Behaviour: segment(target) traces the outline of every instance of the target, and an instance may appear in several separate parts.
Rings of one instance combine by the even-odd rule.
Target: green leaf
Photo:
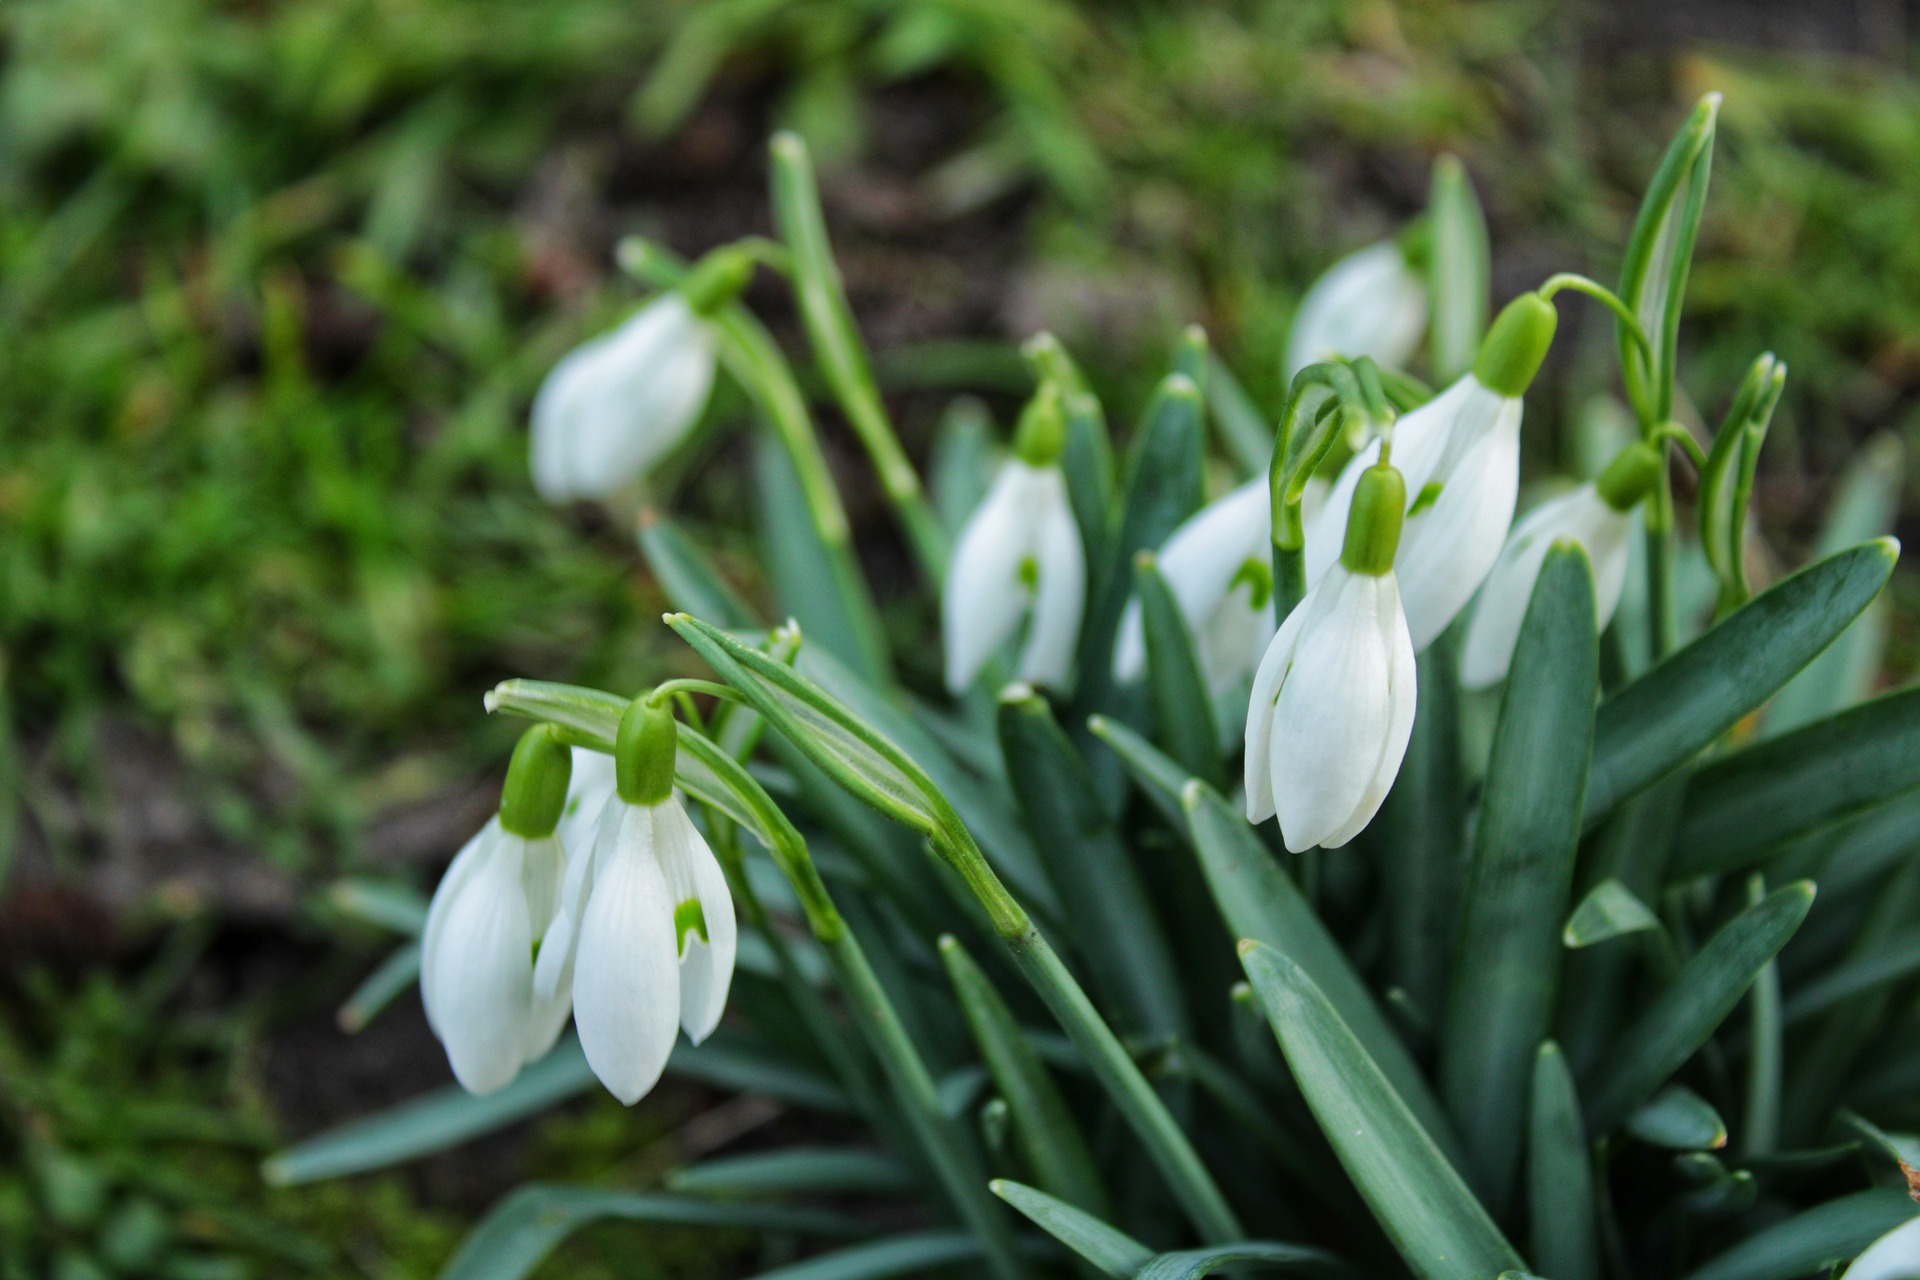
[[[1878,1189],[1854,1193],[1814,1207],[1754,1234],[1691,1273],[1687,1280],[1799,1280],[1855,1257],[1880,1236],[1919,1215],[1920,1209],[1900,1190]]]
[[[543,1059],[524,1070],[512,1083],[492,1094],[476,1097],[453,1085],[317,1135],[269,1157],[262,1166],[262,1177],[273,1186],[289,1186],[383,1168],[458,1145],[543,1111],[594,1086],[596,1082],[576,1039],[568,1037]]]
[[[1341,1162],[1410,1268],[1423,1280],[1477,1280],[1524,1264],[1322,991],[1299,965],[1261,942],[1242,941],[1241,960],[1266,1011],[1297,1083]]]
[[[420,973],[421,953],[418,943],[408,943],[392,951],[374,971],[360,984],[339,1009],[336,1018],[341,1029],[349,1034],[355,1034],[362,1030],[397,996],[415,983]]]
[[[1679,879],[1755,866],[1777,845],[1816,828],[1849,818],[1920,786],[1920,685],[1882,696],[1834,716],[1718,758],[1698,771],[1690,781],[1676,842],[1679,856],[1673,875]]]
[[[1045,850],[1049,872],[1063,907],[1069,937],[1091,972],[1095,986],[1129,1029],[1158,1038],[1184,1036],[1188,1026],[1172,953],[1129,853],[1094,788],[1093,780],[1042,697],[1025,684],[1012,684],[1000,696],[998,725],[1009,778],[1037,848]]]
[[[919,1276],[980,1259],[984,1254],[979,1242],[962,1233],[928,1231],[856,1245],[758,1274],[753,1280],[884,1280],[899,1276]]]
[[[1782,887],[1728,922],[1689,960],[1674,980],[1620,1039],[1600,1071],[1601,1082],[1589,1107],[1589,1124],[1596,1133],[1606,1134],[1615,1129],[1701,1046],[1737,1004],[1763,966],[1787,943],[1804,919],[1814,897],[1814,884],[1803,881]]]
[[[1020,1030],[1012,1014],[988,978],[956,939],[945,935],[938,944],[953,988],[996,1088],[1012,1115],[1015,1137],[1029,1167],[1047,1192],[1099,1216],[1107,1212],[1107,1196],[1100,1174],[1080,1128],[1041,1061]]]
[[[1491,1207],[1500,1212],[1511,1199],[1525,1134],[1527,1093],[1539,1044],[1548,1035],[1562,952],[1560,927],[1568,912],[1598,685],[1598,647],[1591,577],[1584,551],[1564,542],[1548,551],[1521,627],[1495,733],[1462,910],[1439,1072],[1443,1097],[1465,1146],[1473,1181]]]
[[[1822,718],[1866,698],[1879,675],[1886,641],[1888,608],[1884,600],[1872,604],[1839,638],[1783,688],[1766,710],[1764,726],[1768,733],[1782,732]],[[1882,432],[1857,452],[1849,465],[1814,550],[1815,557],[1833,554],[1851,545],[1891,533],[1898,513],[1904,475],[1903,449],[1898,436]]]
[[[1660,931],[1663,927],[1657,916],[1619,880],[1610,878],[1600,882],[1582,900],[1568,919],[1562,934],[1563,944],[1570,949],[1580,949],[1621,936],[1643,931]]]
[[[1152,553],[1144,550],[1135,559],[1135,584],[1140,606],[1147,658],[1148,682],[1153,701],[1156,735],[1168,754],[1190,774],[1220,788],[1224,776],[1209,692],[1186,620]]]
[[[1248,476],[1264,473],[1269,465],[1273,447],[1274,427],[1218,355],[1210,355],[1207,377],[1203,381],[1208,407],[1229,450]]]
[[[1472,367],[1485,331],[1489,298],[1490,253],[1486,221],[1469,177],[1457,156],[1443,155],[1435,161],[1430,188],[1428,215],[1432,241],[1429,277],[1433,311],[1430,329],[1430,366],[1439,384],[1450,384]]]
[[[1592,766],[1585,806],[1585,825],[1591,827],[1617,804],[1688,761],[1762,703],[1814,657],[1868,605],[1887,580],[1897,556],[1897,543],[1885,539],[1861,545],[1813,564],[1768,589],[1601,704],[1596,725]]]
[[[1661,423],[1671,415],[1679,319],[1710,174],[1720,94],[1714,93],[1703,98],[1669,148],[1648,189],[1624,254],[1618,295],[1635,314],[1654,349],[1652,365],[1629,338],[1624,324],[1619,326],[1618,342],[1626,385],[1643,422]]]
[[[713,620],[719,625],[736,629],[760,624],[754,611],[720,575],[699,545],[670,517],[652,507],[642,511],[638,521],[638,542],[652,571],[674,608]]]
[[[992,445],[992,416],[984,404],[972,396],[958,396],[949,403],[936,428],[929,467],[929,478],[934,504],[950,537],[957,536],[990,487],[994,463]],[[698,616],[706,616],[698,609],[684,609]]]
[[[914,1174],[897,1159],[881,1152],[839,1147],[800,1148],[796,1147],[707,1160],[667,1173],[665,1183],[670,1191],[697,1195],[735,1197],[791,1194],[814,1195],[861,1193],[905,1195],[914,1193]]]
[[[423,931],[429,902],[413,887],[394,882],[360,877],[347,877],[330,886],[327,897],[330,904],[345,915],[408,936],[417,936]]]
[[[678,1196],[636,1193],[598,1188],[536,1183],[522,1186],[493,1207],[468,1236],[441,1274],[441,1280],[524,1280],[572,1233],[594,1222],[611,1219],[663,1224],[779,1230],[833,1236],[858,1235],[863,1227],[838,1215],[778,1206],[723,1203]]]
[[[1249,1241],[1234,1244],[1184,1250],[1159,1254],[1135,1274],[1135,1280],[1198,1280],[1225,1266],[1234,1265],[1234,1271],[1296,1270],[1315,1275],[1350,1276],[1356,1274],[1336,1256],[1319,1249],[1275,1242]]]
[[[1348,1028],[1439,1149],[1452,1159],[1461,1149],[1452,1127],[1416,1064],[1337,941],[1241,815],[1232,811],[1218,794],[1197,781],[1187,783],[1182,793],[1191,839],[1211,891],[1231,934],[1281,950],[1310,975]]]
[[[1088,719],[1089,732],[1112,750],[1147,797],[1176,830],[1185,830],[1186,814],[1181,802],[1181,792],[1190,776],[1186,770],[1125,724],[1105,716],[1095,715]]]
[[[1022,351],[1039,380],[1051,380],[1061,389],[1067,434],[1061,462],[1087,561],[1089,587],[1096,590],[1108,563],[1108,545],[1114,533],[1113,493],[1115,484],[1113,451],[1104,411],[1069,354],[1051,333],[1042,332],[1027,341]]]
[[[1127,1280],[1154,1257],[1152,1250],[1096,1217],[1032,1187],[1006,1179],[996,1179],[991,1185],[994,1193],[1107,1276]]]
[[[1850,954],[1815,978],[1797,987],[1783,1009],[1787,1024],[1800,1022],[1853,997],[1920,973],[1920,933],[1907,932],[1878,947],[1862,952]]]
[[[1558,1045],[1548,1040],[1538,1048],[1532,1077],[1528,1167],[1528,1201],[1534,1261],[1557,1280],[1598,1280],[1600,1272],[1593,1183],[1593,1157],[1585,1132],[1572,1076]]]
[[[1746,526],[1753,480],[1759,454],[1784,385],[1786,368],[1769,352],[1755,361],[1729,414],[1716,435],[1701,476],[1697,505],[1702,550],[1719,583],[1718,611],[1723,613],[1751,596],[1745,569]]]
[[[1627,1131],[1634,1137],[1650,1145],[1681,1151],[1717,1151],[1726,1145],[1728,1135],[1726,1127],[1718,1113],[1706,1100],[1684,1086],[1669,1085],[1636,1110],[1627,1120]]]

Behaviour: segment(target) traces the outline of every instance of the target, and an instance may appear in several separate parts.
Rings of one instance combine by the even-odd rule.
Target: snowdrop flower
[[[1427,324],[1428,304],[1425,280],[1408,262],[1403,247],[1394,240],[1378,243],[1342,258],[1320,276],[1305,294],[1290,332],[1286,369],[1289,378],[1307,365],[1336,357],[1355,358],[1367,356],[1388,367],[1402,367],[1413,353]]]
[[[570,760],[544,725],[527,731],[515,752],[498,814],[457,854],[433,896],[422,936],[421,990],[429,1025],[445,1048],[458,1082],[471,1093],[486,1094],[507,1085],[525,1064],[546,1054],[568,1018],[566,992],[535,993],[533,955],[552,925],[567,857],[554,832],[567,791]]]
[[[1281,624],[1255,675],[1246,724],[1245,785],[1249,820],[1257,823],[1277,814],[1288,850],[1344,846],[1372,820],[1397,775],[1409,741],[1417,701],[1414,653],[1394,568],[1405,508],[1405,484],[1399,473],[1384,461],[1368,467],[1357,483],[1341,556]]]
[[[1272,595],[1271,500],[1269,479],[1262,475],[1214,501],[1177,528],[1157,554],[1158,566],[1194,639],[1195,652],[1209,689],[1218,698],[1252,674],[1274,633]],[[1142,677],[1147,659],[1141,607],[1137,599],[1129,602],[1121,622],[1114,658],[1114,676],[1123,683]],[[1309,519],[1326,495],[1325,482],[1309,480],[1303,505]]]
[[[1523,394],[1537,372],[1553,337],[1557,318],[1550,302],[1531,292],[1510,303],[1493,324],[1473,369],[1435,399],[1402,417],[1393,429],[1394,460],[1404,476],[1409,503],[1395,567],[1415,650],[1427,647],[1471,599],[1500,554],[1516,505]],[[1314,583],[1337,561],[1358,482],[1379,457],[1383,443],[1377,439],[1347,464],[1307,533],[1307,582]]]
[[[705,407],[714,379],[720,333],[709,316],[743,287],[752,264],[739,251],[721,250],[698,263],[683,286],[649,300],[618,327],[577,347],[551,370],[536,396],[531,413],[531,472],[537,492],[550,503],[605,497],[646,473],[686,437]]]
[[[1881,1236],[1846,1269],[1843,1280],[1920,1280],[1920,1217],[1917,1217]]]
[[[952,693],[964,692],[997,649],[1013,634],[1024,614],[1030,615],[1026,640],[1016,666],[1020,680],[1059,687],[1069,680],[1085,599],[1084,551],[1059,462],[1065,431],[1057,387],[1048,382],[1027,406],[1016,435],[1014,455],[1003,463],[990,488],[962,531],[947,571],[942,600],[946,684]]]
[[[572,771],[565,804],[555,832],[563,847],[571,853],[583,854],[591,849],[601,814],[616,790],[614,760],[609,754],[575,746],[571,753]]]
[[[569,862],[559,911],[534,968],[535,996],[553,998],[570,989],[574,1020],[589,1066],[613,1095],[629,1105],[650,1091],[661,1075],[680,1028],[697,1045],[714,1031],[724,1010],[736,957],[737,925],[724,873],[673,790],[676,730],[670,707],[643,696],[630,706],[619,727],[615,753],[615,790],[602,811],[592,848],[578,852]]]
[[[1483,587],[1467,628],[1461,663],[1461,680],[1467,688],[1485,688],[1505,678],[1534,585],[1550,546],[1563,539],[1583,546],[1593,567],[1597,625],[1604,631],[1619,602],[1625,580],[1634,509],[1657,481],[1662,464],[1659,454],[1645,443],[1635,443],[1617,455],[1600,477],[1541,504],[1516,524]]]

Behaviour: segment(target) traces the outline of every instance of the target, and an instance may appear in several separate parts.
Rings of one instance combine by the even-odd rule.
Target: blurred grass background
[[[1914,440],[1920,373],[1920,115],[1910,3],[1555,4],[1548,0],[1067,3],[1063,0],[284,0],[14,0],[0,10],[0,880],[1,1019],[0,1238],[48,1194],[43,1147],[160,1169],[125,1132],[62,1101],[63,1079],[140,1081],[186,1111],[234,1107],[248,1134],[176,1139],[252,1151],[278,1124],[308,1129],[440,1078],[436,1057],[380,1093],[381,1058],[343,1068],[330,1097],[275,1086],[274,1037],[340,993],[345,961],[312,959],[331,925],[308,891],[326,874],[372,863],[422,880],[485,815],[512,730],[481,715],[480,692],[509,674],[635,687],[671,660],[627,531],[590,512],[546,510],[525,480],[525,406],[550,362],[636,297],[611,268],[615,238],[640,231],[686,254],[767,225],[763,141],[774,126],[797,127],[813,145],[855,309],[905,385],[993,376],[1006,362],[955,340],[1003,342],[1052,327],[1126,406],[1181,324],[1198,319],[1256,395],[1271,403],[1293,302],[1319,268],[1419,212],[1435,154],[1461,154],[1488,209],[1501,299],[1562,268],[1610,279],[1643,182],[1692,98],[1712,87],[1728,95],[1681,355],[1685,388],[1711,419],[1755,353],[1775,349],[1793,370],[1755,498],[1768,542],[1795,564],[1846,456],[1876,431]],[[396,1184],[358,1247],[342,1246],[318,1207],[234,1177],[221,1192],[249,1212],[305,1222],[320,1252],[278,1260],[215,1223],[203,1252],[249,1274],[427,1275],[469,1202],[425,1183]],[[1554,373],[1530,412],[1529,467],[1571,460],[1556,428],[1608,382],[1611,330],[1571,310]],[[84,1012],[134,998],[157,922],[209,919],[183,978],[152,1003],[195,1010],[192,1035]],[[688,502],[724,551],[741,539],[728,445],[690,450]],[[854,449],[829,441],[881,587],[908,580]],[[1896,578],[1895,668],[1914,668],[1915,576]],[[901,398],[911,445],[920,446],[945,393]],[[49,1230],[88,1256],[100,1216]],[[292,1041],[311,1056],[341,1038],[325,1024]],[[752,294],[778,329],[791,318],[772,289]],[[615,1158],[585,1141],[574,1164]],[[255,981],[204,981],[259,965]]]

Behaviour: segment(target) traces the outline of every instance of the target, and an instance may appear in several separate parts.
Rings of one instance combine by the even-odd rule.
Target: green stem
[[[727,702],[744,702],[742,695],[730,686],[717,682],[694,678],[676,678],[657,685],[649,697],[656,702],[685,693],[705,694]]]
[[[1752,1036],[1744,1114],[1742,1151],[1748,1157],[1768,1155],[1777,1147],[1780,1126],[1783,1070],[1783,1028],[1780,980],[1777,960],[1769,960],[1756,976],[1750,994]],[[1747,886],[1750,906],[1765,898],[1765,878],[1756,873]]]
[[[1543,299],[1550,300],[1560,291],[1570,290],[1584,294],[1600,302],[1612,311],[1644,358],[1651,364],[1654,358],[1649,337],[1633,312],[1615,292],[1585,276],[1574,273],[1557,273],[1544,282],[1537,291]]]
[[[1651,433],[1651,439],[1670,442],[1680,447],[1686,455],[1697,473],[1704,472],[1708,465],[1708,455],[1691,433],[1678,423],[1667,422]]]
[[[936,586],[943,578],[948,550],[945,531],[925,494],[921,479],[902,447],[882,401],[831,250],[810,158],[799,136],[783,131],[772,140],[772,191],[776,221],[790,249],[794,287],[815,357],[834,395],[871,458],[888,499],[898,514],[924,574]]]
[[[1675,558],[1673,501],[1670,482],[1665,465],[1665,444],[1663,440],[1660,446],[1663,459],[1661,474],[1646,502],[1644,514],[1647,558],[1648,612],[1652,658],[1656,664],[1671,651],[1675,644],[1674,562]]]
[[[1276,539],[1273,545],[1274,580],[1273,585],[1273,603],[1277,621],[1282,623],[1305,596],[1307,587],[1304,547],[1285,547]],[[1294,513],[1297,519],[1298,508],[1294,507]]]

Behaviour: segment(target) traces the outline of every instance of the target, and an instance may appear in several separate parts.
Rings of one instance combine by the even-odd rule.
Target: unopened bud
[[[560,743],[551,726],[537,725],[523,733],[512,756],[499,807],[500,826],[509,833],[529,839],[541,839],[553,834],[564,809],[571,776],[572,760],[570,749]]]
[[[663,802],[672,794],[677,750],[677,728],[671,708],[665,700],[655,702],[650,695],[642,695],[631,703],[619,722],[615,745],[615,768],[616,788],[620,798],[630,804],[652,806]]]
[[[1383,462],[1365,469],[1357,483],[1346,529],[1341,561],[1350,572],[1380,577],[1392,569],[1404,522],[1406,506],[1406,487],[1400,472],[1389,464]]]
[[[1651,490],[1663,471],[1663,458],[1654,447],[1644,442],[1636,442],[1618,453],[1594,482],[1596,491],[1609,507],[1620,512],[1631,511]]]
[[[1014,451],[1021,461],[1032,467],[1050,466],[1057,462],[1064,448],[1066,428],[1058,383],[1050,379],[1045,381],[1023,411],[1015,432]]]

